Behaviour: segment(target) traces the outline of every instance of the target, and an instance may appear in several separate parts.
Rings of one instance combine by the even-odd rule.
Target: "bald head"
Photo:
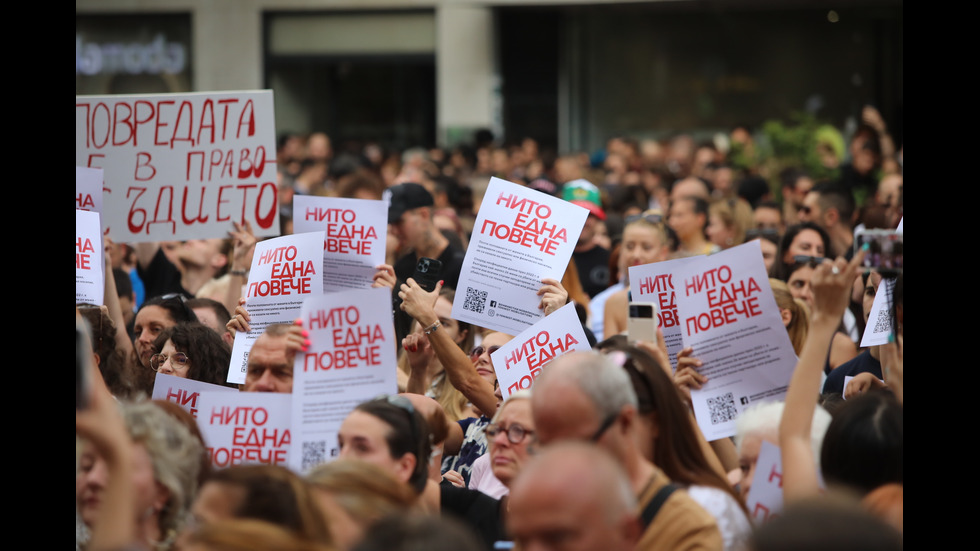
[[[682,198],[689,197],[698,197],[708,201],[710,198],[710,192],[709,187],[705,182],[698,178],[694,177],[687,177],[674,183],[671,189],[670,198],[672,204]]]
[[[544,445],[564,440],[596,441],[621,458],[628,450],[623,449],[624,431],[629,424],[616,421],[627,421],[636,411],[637,398],[627,373],[603,355],[593,352],[575,352],[561,357],[552,362],[535,381],[532,399],[532,412],[539,441]]]
[[[507,528],[520,548],[550,549],[556,541],[562,541],[562,549],[591,549],[618,550],[632,549],[640,536],[640,525],[636,515],[637,504],[628,479],[618,463],[607,453],[592,444],[571,441],[559,443],[549,447],[526,465],[511,487]]]

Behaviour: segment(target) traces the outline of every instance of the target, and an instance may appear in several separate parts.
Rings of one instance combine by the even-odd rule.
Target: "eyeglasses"
[[[150,359],[150,366],[155,371],[159,371],[162,366],[169,359],[173,369],[178,370],[182,370],[188,367],[189,357],[185,354],[181,352],[177,352],[169,356],[162,354],[154,354]]]
[[[825,258],[820,256],[794,255],[794,264],[806,264],[811,267],[815,267],[823,262]]]
[[[498,350],[501,346],[491,346],[487,349],[481,345],[478,345],[471,351],[470,356],[471,361],[475,361],[485,353],[491,355]]]
[[[498,424],[490,424],[485,427],[485,433],[488,438],[492,439],[502,432],[505,433],[509,442],[516,445],[522,443],[527,436],[534,434],[534,431],[526,428],[519,424],[515,423],[505,428]]]
[[[592,442],[597,442],[602,436],[612,425],[618,417],[618,411],[607,416],[599,427],[593,435],[588,439]]]

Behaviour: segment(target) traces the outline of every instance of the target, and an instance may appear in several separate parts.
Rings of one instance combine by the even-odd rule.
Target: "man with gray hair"
[[[560,357],[552,362],[535,381],[532,399],[532,412],[539,441],[545,446],[563,440],[593,441],[610,453],[624,469],[639,503],[639,514],[645,527],[637,548],[646,550],[723,549],[722,537],[714,518],[681,489],[672,483],[664,472],[644,457],[637,444],[638,417],[636,396],[627,373],[602,355],[592,352],[577,352]]]
[[[566,441],[551,445],[527,464],[514,481],[508,505],[508,531],[519,548],[527,550],[546,550],[553,549],[574,550],[601,549],[605,551],[626,551],[634,549],[642,532],[642,527],[637,514],[636,500],[626,474],[615,460],[599,447],[589,443]]]

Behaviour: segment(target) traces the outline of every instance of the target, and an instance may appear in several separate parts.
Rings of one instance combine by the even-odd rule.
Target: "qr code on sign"
[[[737,414],[732,393],[728,393],[723,395],[708,399],[707,404],[709,408],[712,424],[718,424],[734,420]]]
[[[304,471],[312,468],[326,461],[326,441],[302,442],[302,457],[301,464]]]
[[[465,301],[464,302],[463,309],[479,313],[483,312],[488,294],[488,291],[480,291],[467,286]]]

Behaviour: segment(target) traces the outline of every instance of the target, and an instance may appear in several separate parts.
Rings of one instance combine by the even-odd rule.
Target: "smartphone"
[[[430,292],[434,290],[438,282],[441,278],[442,262],[436,259],[423,257],[418,260],[415,271],[412,277],[423,289]]]
[[[629,313],[627,330],[627,334],[630,341],[642,340],[657,343],[657,338],[656,332],[658,324],[656,313],[656,305],[653,303],[641,302],[629,302]]]
[[[862,230],[856,233],[854,244],[854,253],[857,254],[867,243],[868,249],[862,267],[864,271],[876,271],[886,277],[894,277],[903,272],[903,233],[892,230],[873,229],[875,230]]]

